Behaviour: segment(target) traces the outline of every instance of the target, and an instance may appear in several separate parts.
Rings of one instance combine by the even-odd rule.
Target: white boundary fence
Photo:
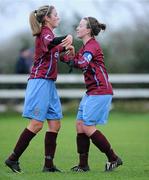
[[[118,88],[114,89],[114,98],[119,98],[117,99],[124,98],[148,98],[149,100],[149,88],[127,88],[127,84],[139,84],[137,85],[144,84],[149,84],[149,74],[109,74],[109,79],[112,84],[126,84],[125,88]],[[27,82],[28,75],[6,75],[2,74],[4,75],[0,75],[0,85],[2,84],[6,84],[10,85],[15,84],[26,84]],[[83,84],[83,75],[69,74],[59,74],[56,83],[59,84]],[[19,89],[0,89],[0,99],[13,99],[24,98],[25,92],[25,90]],[[68,99],[75,98],[81,98],[84,93],[87,90],[83,89],[73,88],[74,89],[68,88],[66,89],[58,89],[58,94],[59,92],[60,97],[65,98],[70,98]]]

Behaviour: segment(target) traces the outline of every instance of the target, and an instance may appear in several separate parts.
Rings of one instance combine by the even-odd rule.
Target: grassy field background
[[[99,152],[97,148],[93,145],[91,145],[89,160],[91,171],[87,173],[74,173],[69,171],[71,167],[77,164],[78,158],[76,151],[75,138],[75,115],[65,115],[62,121],[62,127],[58,137],[56,157],[55,158],[55,163],[57,167],[64,171],[61,173],[43,173],[41,172],[43,164],[44,153],[44,134],[46,130],[46,123],[44,124],[44,128],[32,141],[30,145],[20,159],[21,168],[25,172],[21,174],[14,174],[4,165],[4,161],[11,152],[19,136],[22,131],[26,126],[29,122],[21,118],[21,114],[8,113],[0,114],[0,180],[49,180],[47,179],[54,180],[99,180],[138,180],[145,180],[149,179],[149,113],[131,113],[111,112],[108,124],[104,126],[100,126],[98,127],[106,136],[110,141],[112,145],[115,150],[124,161],[124,165],[117,169],[113,172],[109,173],[104,173],[104,167],[106,160],[106,158],[103,153]]]

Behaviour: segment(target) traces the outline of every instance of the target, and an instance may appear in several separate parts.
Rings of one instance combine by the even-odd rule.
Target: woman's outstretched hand
[[[71,45],[65,48],[66,50],[65,54],[68,55],[75,56],[75,49],[73,45]]]
[[[64,39],[63,38],[61,45],[66,48],[64,49],[67,49],[73,42],[73,36],[71,35],[66,35],[68,36]]]

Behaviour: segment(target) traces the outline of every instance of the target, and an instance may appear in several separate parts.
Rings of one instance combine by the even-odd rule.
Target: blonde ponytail
[[[30,25],[32,31],[32,35],[35,36],[39,34],[40,34],[41,30],[41,25],[42,27],[41,23],[38,22],[36,16],[37,12],[36,11],[32,11],[34,12],[31,12],[29,19]]]

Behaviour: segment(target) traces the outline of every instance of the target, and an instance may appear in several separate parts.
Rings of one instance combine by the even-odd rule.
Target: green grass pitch
[[[89,157],[89,162],[91,171],[86,173],[74,173],[69,171],[71,167],[77,164],[78,158],[76,151],[75,138],[75,115],[66,115],[62,121],[62,125],[61,130],[58,137],[57,148],[55,159],[55,163],[57,167],[64,171],[61,173],[43,173],[41,172],[43,164],[44,154],[44,135],[47,126],[46,122],[42,131],[33,139],[28,148],[25,152],[20,159],[20,163],[22,170],[25,172],[21,174],[14,174],[4,165],[4,161],[11,152],[15,144],[17,139],[22,131],[26,126],[28,122],[22,118],[20,114],[0,114],[0,180],[58,180],[145,180],[149,179],[149,113],[129,113],[111,112],[108,124],[104,126],[97,126],[106,136],[110,141],[112,145],[115,150],[124,161],[124,165],[118,168],[114,172],[106,173],[104,171],[104,167],[106,160],[106,158],[104,154],[98,151],[98,150],[95,146],[91,144],[90,152]]]

